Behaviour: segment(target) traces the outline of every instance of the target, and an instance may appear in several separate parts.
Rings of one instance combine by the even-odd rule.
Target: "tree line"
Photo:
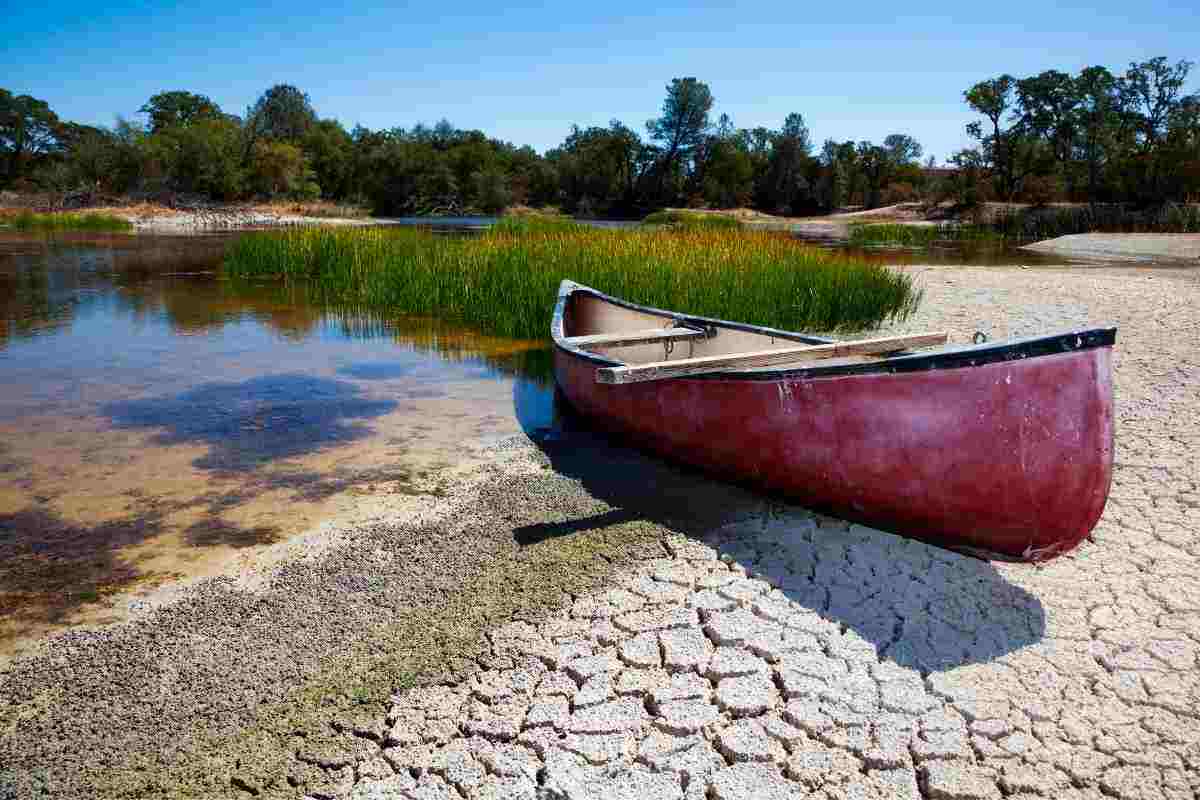
[[[633,215],[668,206],[754,207],[778,213],[815,212],[852,202],[878,203],[891,186],[905,199],[924,178],[917,163],[922,149],[912,138],[898,133],[881,144],[828,142],[817,156],[801,114],[789,114],[780,129],[736,129],[727,115],[713,116],[714,96],[706,83],[691,77],[671,81],[659,116],[648,121],[642,133],[614,119],[607,127],[572,127],[564,142],[544,154],[441,121],[432,125],[373,130],[318,117],[307,94],[290,85],[274,85],[240,116],[227,113],[208,97],[183,90],[154,94],[139,110],[145,123],[120,118],[112,129],[61,121],[44,101],[0,90],[0,186],[30,191],[82,191],[120,195],[193,194],[221,201],[251,198],[323,199],[363,203],[384,215],[496,211],[514,204],[549,205],[580,215]]]
[[[252,198],[322,199],[363,204],[382,215],[493,212],[515,204],[554,206],[572,214],[626,216],[668,206],[748,207],[779,214],[820,213],[848,205],[874,206],[905,200],[950,200],[967,205],[990,199],[1031,201],[1066,200],[1157,202],[1194,199],[1200,188],[1200,99],[1183,91],[1191,64],[1160,58],[1133,65],[1121,76],[1093,66],[1074,76],[1052,70],[1023,80],[1005,75],[976,84],[964,93],[966,104],[982,118],[967,126],[977,145],[952,155],[949,168],[937,168],[914,137],[896,132],[879,142],[827,140],[816,149],[802,114],[788,114],[779,128],[737,128],[727,114],[715,114],[710,86],[691,76],[670,82],[659,114],[638,131],[615,119],[607,126],[573,127],[561,144],[543,154],[447,122],[375,131],[319,117],[306,94],[292,85],[274,85],[241,115],[228,114],[207,96],[180,90],[157,93],[138,110],[145,122],[119,119],[111,129],[60,120],[44,101],[0,89],[0,186],[20,190],[151,196],[178,193],[228,201]]]
[[[1073,75],[1052,69],[1024,79],[1005,74],[976,84],[963,93],[967,105],[982,118],[966,128],[978,144],[954,154],[951,161],[956,168],[949,190],[966,205],[984,199],[1029,201],[1126,202],[1145,207],[1170,202],[1192,202],[1200,198],[1200,95],[1184,93],[1192,63],[1182,60],[1172,64],[1164,56],[1133,64],[1121,75],[1100,66],[1088,67]]]

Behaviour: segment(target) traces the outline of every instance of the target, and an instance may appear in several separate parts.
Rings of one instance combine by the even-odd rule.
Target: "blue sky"
[[[110,126],[118,113],[130,118],[151,93],[180,88],[208,95],[229,112],[240,113],[269,85],[286,81],[306,90],[320,115],[379,129],[441,119],[543,151],[561,142],[572,123],[605,125],[613,117],[639,129],[658,111],[670,78],[691,75],[710,83],[718,112],[729,113],[738,127],[778,127],[792,110],[803,113],[815,139],[880,139],[892,132],[910,133],[940,160],[969,142],[962,127],[971,118],[960,97],[971,83],[1006,71],[1021,76],[1052,68],[1073,71],[1096,63],[1116,69],[1149,57],[1196,58],[1200,16],[1192,2],[1146,0],[1135,5],[1106,1],[899,4],[865,0],[855,3],[788,2],[677,5],[612,0],[608,3],[359,5],[349,9],[279,2],[205,4],[123,0],[29,3],[4,0],[4,46],[0,51],[0,87],[45,99],[62,118]],[[1200,86],[1198,71],[1189,88]]]

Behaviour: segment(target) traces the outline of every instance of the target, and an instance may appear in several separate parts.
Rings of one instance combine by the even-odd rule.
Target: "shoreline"
[[[1196,397],[1200,365],[1190,347],[1199,333],[1200,272],[1109,267],[1105,269],[918,268],[927,294],[924,307],[895,333],[945,326],[961,337],[978,328],[995,340],[1088,324],[1119,324],[1114,380],[1119,421],[1113,489],[1101,524],[1079,550],[1041,566],[990,564],[826,517],[677,468],[594,438],[533,441],[519,435],[499,441],[445,493],[315,537],[242,583],[229,578],[204,581],[127,626],[64,635],[0,671],[0,796],[349,797],[423,792],[557,789],[570,798],[636,786],[667,796],[734,798],[790,788],[832,797],[857,792],[883,797],[1028,795],[1088,800],[1150,796],[1185,799],[1200,791],[1200,554]],[[792,654],[754,651],[747,632],[770,623],[794,632]],[[688,614],[677,634],[633,630],[628,613]],[[527,693],[523,670],[560,688]],[[611,666],[611,682],[582,672],[588,664]],[[735,673],[711,666],[722,647]]]

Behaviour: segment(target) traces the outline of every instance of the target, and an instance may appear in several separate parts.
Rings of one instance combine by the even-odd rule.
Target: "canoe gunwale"
[[[966,346],[948,350],[899,355],[862,363],[806,366],[785,368],[729,369],[672,379],[677,380],[728,380],[761,381],[874,374],[890,374],[971,367],[1079,351],[1100,347],[1111,347],[1115,344],[1116,327],[1106,327],[1074,331],[1026,339]],[[566,279],[561,283],[551,326],[552,338],[556,347],[574,357],[602,366],[621,366],[626,363],[570,346],[566,341],[564,316],[570,295],[581,293],[624,308],[673,320],[677,323],[708,329],[714,327],[762,334],[785,340],[817,345],[833,343],[839,340],[725,320],[698,316],[638,305]]]

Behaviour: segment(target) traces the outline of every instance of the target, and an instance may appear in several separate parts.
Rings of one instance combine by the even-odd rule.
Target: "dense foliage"
[[[808,246],[785,234],[743,230],[649,228],[605,230],[559,220],[519,220],[500,225],[478,238],[444,237],[422,230],[383,228],[349,229],[313,228],[244,235],[232,243],[225,271],[233,278],[280,276],[303,285],[321,301],[334,305],[369,306],[460,321],[486,333],[523,338],[546,338],[559,283],[566,277],[639,303],[791,329],[829,330],[865,328],[888,318],[906,318],[921,298],[911,276],[867,261]]]
[[[971,204],[981,199],[1047,201],[1129,202],[1139,206],[1160,205],[1167,201],[1194,202],[1200,195],[1200,95],[1184,93],[1192,63],[1183,60],[1173,64],[1161,57],[1131,65],[1122,75],[1101,66],[1088,67],[1073,75],[1054,70],[1019,79],[1007,74],[978,83],[963,93],[968,106],[983,118],[967,127],[979,145],[955,154],[951,160],[959,168],[948,188],[962,203]]]
[[[303,91],[287,84],[270,87],[241,117],[225,113],[209,97],[180,90],[157,93],[140,108],[144,124],[121,120],[111,129],[64,122],[41,100],[0,90],[0,188],[117,194],[184,193],[222,200],[256,197],[329,200],[362,204],[383,215],[492,212],[514,205],[554,206],[577,216],[639,216],[662,207],[753,207],[770,213],[801,214],[852,205],[876,206],[906,200],[950,200],[969,206],[984,200],[1124,202],[1142,207],[1195,200],[1200,193],[1200,98],[1184,91],[1191,64],[1156,57],[1116,75],[1104,67],[1088,67],[1075,76],[1053,70],[1020,80],[1008,74],[980,82],[963,93],[967,106],[981,117],[967,128],[979,144],[951,156],[950,166],[938,168],[911,136],[896,132],[879,143],[828,140],[817,150],[801,113],[788,114],[779,128],[737,128],[726,114],[714,115],[715,100],[707,84],[692,77],[671,80],[659,115],[646,123],[642,133],[615,119],[606,127],[572,127],[563,143],[543,154],[443,122],[375,131],[320,117]]]

